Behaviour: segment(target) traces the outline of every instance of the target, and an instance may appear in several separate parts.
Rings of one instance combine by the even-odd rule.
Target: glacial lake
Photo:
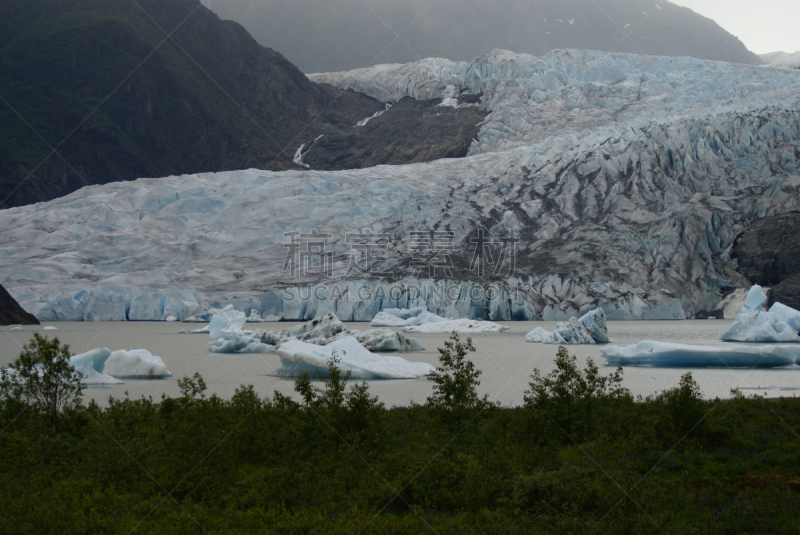
[[[207,396],[213,393],[228,399],[241,384],[252,385],[260,395],[270,397],[274,391],[293,396],[293,380],[269,376],[281,363],[275,354],[249,354],[235,355],[213,354],[207,350],[208,335],[182,334],[177,331],[199,328],[202,324],[155,322],[58,322],[47,324],[57,327],[57,331],[44,331],[43,326],[25,326],[23,331],[12,332],[9,327],[0,327],[0,365],[6,365],[15,359],[34,332],[57,337],[76,354],[100,347],[112,349],[147,349],[164,360],[174,377],[160,380],[126,380],[124,384],[104,387],[88,387],[84,392],[84,400],[95,399],[100,405],[107,405],[109,395],[116,398],[150,396],[157,401],[163,395],[179,397],[178,379],[199,372],[208,384]],[[479,392],[506,406],[521,405],[534,367],[544,374],[553,369],[557,346],[524,342],[524,335],[535,327],[553,328],[557,322],[500,322],[510,327],[509,331],[471,335],[476,351],[470,357],[482,373]],[[624,385],[635,395],[646,396],[676,386],[681,375],[689,370],[698,383],[705,398],[730,397],[730,389],[739,388],[745,395],[764,394],[770,397],[793,396],[800,393],[800,365],[785,368],[759,369],[624,367]],[[688,320],[684,321],[619,321],[607,323],[612,345],[628,345],[647,340],[718,346],[728,345],[718,339],[733,320]],[[424,380],[370,381],[370,391],[389,407],[407,405],[411,402],[422,403],[431,392],[431,382]],[[438,350],[449,335],[437,334],[412,334],[426,347],[425,351],[392,354],[411,360],[438,364]],[[567,346],[583,366],[587,358],[592,358],[605,376],[614,371],[601,356],[598,346]],[[298,324],[290,322],[275,323],[247,323],[247,329],[279,330]],[[368,323],[347,323],[349,329],[369,330]]]

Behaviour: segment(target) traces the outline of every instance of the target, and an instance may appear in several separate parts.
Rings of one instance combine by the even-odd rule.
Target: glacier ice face
[[[304,372],[313,378],[317,376],[327,377],[327,366],[335,354],[341,359],[338,366],[342,371],[351,373],[351,379],[360,380],[393,379],[412,379],[424,377],[435,372],[435,367],[426,363],[413,363],[401,358],[377,355],[364,348],[355,337],[349,336],[323,346],[292,340],[283,344],[275,351],[281,360],[282,366],[271,375],[285,377],[297,377]]]
[[[178,176],[88,187],[51,202],[0,211],[0,275],[13,298],[42,321],[184,319],[230,302],[248,316],[254,309],[263,319],[308,320],[331,311],[344,321],[370,321],[381,309],[422,307],[439,316],[497,320],[565,320],[600,307],[609,319],[681,319],[717,311],[726,288],[746,285],[729,254],[734,240],[753,219],[800,209],[800,180],[797,157],[800,146],[800,77],[793,71],[678,58],[667,58],[568,50],[538,58],[498,50],[467,63],[435,60],[326,75],[326,83],[365,91],[388,102],[404,96],[438,99],[448,87],[483,95],[480,102],[491,112],[467,158],[335,172],[309,171],[270,172],[251,170]],[[489,282],[471,274],[421,273],[413,267],[413,232],[451,228],[454,265],[469,267],[475,248],[470,240],[482,229],[490,236],[519,236],[515,270],[502,271],[491,281],[501,288],[491,296],[478,291]],[[452,293],[420,296],[406,290],[391,294],[392,284],[368,274],[348,272],[352,252],[346,235],[365,229],[394,237],[377,272],[391,270],[400,288],[426,283],[456,288]],[[331,235],[324,247],[331,252],[331,274],[285,273],[286,232],[310,233],[312,228]],[[347,292],[345,298],[330,290],[337,283]]]
[[[744,305],[735,320],[722,336],[721,339],[727,341],[750,342],[800,342],[800,312],[777,302],[768,311],[763,307],[768,298],[759,285],[754,285],[748,293]]]
[[[111,351],[106,348],[99,348],[71,357],[70,362],[73,367],[84,375],[83,383],[91,385],[103,385],[120,384],[119,379],[159,379],[173,376],[161,358],[144,349]]]
[[[730,347],[721,347],[699,346],[650,341],[643,341],[638,344],[624,347],[612,346],[599,349],[609,365],[618,366],[690,367],[761,368],[781,367],[795,364],[800,358],[800,346],[786,345],[738,345]]]
[[[556,325],[555,329],[551,332],[539,327],[535,328],[526,335],[526,341],[531,342],[551,344],[588,344],[605,343],[609,341],[606,323],[606,317],[603,309],[596,309],[584,315],[580,319],[570,318],[569,322],[561,322]]]

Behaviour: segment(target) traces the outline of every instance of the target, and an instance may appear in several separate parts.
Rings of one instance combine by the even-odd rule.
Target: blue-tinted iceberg
[[[276,346],[262,342],[262,330],[249,331],[241,329],[246,321],[246,317],[244,313],[233,309],[231,304],[217,314],[214,314],[208,327],[209,335],[208,349],[214,353],[268,353],[274,351]]]
[[[108,385],[122,383],[117,379],[154,379],[171,377],[172,375],[161,358],[144,349],[111,351],[106,348],[99,348],[69,358],[71,365],[84,376],[82,383],[92,385]]]
[[[800,342],[800,311],[795,310],[780,303],[776,303],[767,311],[764,307],[767,297],[760,286],[754,285],[750,290],[744,305],[734,322],[722,336],[721,340],[730,341],[771,343],[778,342]]]
[[[338,366],[342,371],[350,371],[352,379],[363,380],[388,379],[411,379],[424,377],[435,372],[435,367],[426,363],[408,361],[403,358],[378,355],[364,348],[355,337],[348,336],[324,345],[319,345],[293,340],[282,344],[276,351],[281,360],[282,366],[271,375],[285,377],[297,377],[304,372],[313,378],[319,375],[326,378],[328,365],[335,354],[340,359]]]
[[[616,366],[690,367],[757,368],[768,368],[794,365],[800,358],[800,345],[737,345],[725,347],[698,346],[651,341],[643,341],[638,344],[624,347],[614,346],[606,347],[599,349],[609,365]]]
[[[596,309],[586,314],[579,319],[570,318],[569,322],[559,322],[552,332],[540,327],[535,328],[526,335],[525,339],[529,342],[552,344],[588,344],[605,343],[609,341],[606,323],[606,317],[603,309]]]

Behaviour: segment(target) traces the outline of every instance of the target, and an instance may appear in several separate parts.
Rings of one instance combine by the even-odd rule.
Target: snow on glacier
[[[744,304],[736,319],[720,338],[725,341],[752,342],[793,342],[800,343],[800,312],[780,303],[774,303],[767,312],[764,305],[768,299],[760,285],[753,285],[749,291]]]
[[[800,358],[800,345],[738,345],[727,347],[700,346],[651,341],[647,340],[634,345],[623,347],[613,346],[600,348],[602,355],[610,366],[694,367],[759,368],[781,367],[795,364]]]
[[[351,379],[362,380],[391,379],[412,379],[424,377],[435,372],[435,367],[429,364],[420,362],[410,362],[402,358],[377,355],[365,349],[356,338],[348,336],[322,346],[294,340],[284,343],[275,351],[281,360],[282,367],[271,374],[282,377],[297,377],[305,371],[312,379],[318,375],[327,378],[327,366],[335,354],[340,359],[338,366],[341,371],[351,373]]]
[[[753,219],[800,209],[800,177],[795,156],[800,147],[800,72],[697,60],[567,50],[538,58],[499,50],[462,64],[440,59],[315,76],[315,80],[364,91],[389,103],[403,97],[440,98],[448,86],[479,95],[489,114],[467,158],[333,172],[307,170],[276,173],[256,170],[196,174],[91,186],[50,202],[0,211],[0,276],[13,298],[42,321],[183,319],[230,303],[247,315],[254,311],[264,319],[308,320],[331,311],[344,321],[371,321],[381,309],[422,307],[438,316],[498,320],[564,320],[600,307],[609,319],[679,319],[717,311],[726,288],[746,285],[729,254],[734,240]],[[472,254],[470,239],[479,229],[491,236],[520,235],[515,272],[499,274],[492,292],[468,273],[450,279],[440,272],[426,278],[411,269],[412,232],[451,228],[456,252],[467,265]],[[313,229],[332,235],[325,245],[332,254],[331,275],[284,273],[286,232],[309,233]],[[349,274],[350,249],[345,235],[364,229],[394,236],[381,270],[394,270],[393,282]],[[424,295],[409,289],[426,285],[454,291]],[[348,297],[329,292],[338,284]]]
[[[553,331],[548,331],[539,326],[526,334],[525,340],[529,342],[552,344],[588,344],[605,343],[609,342],[605,312],[601,309],[596,309],[586,314],[578,319],[572,318],[567,322],[561,322],[557,324]]]

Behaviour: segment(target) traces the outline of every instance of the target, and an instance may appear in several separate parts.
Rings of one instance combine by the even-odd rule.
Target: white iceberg
[[[20,325],[16,324],[12,325],[10,325],[10,331],[22,331],[23,329],[24,328]]]
[[[690,367],[766,368],[788,366],[796,363],[800,357],[800,346],[780,345],[738,345],[727,347],[698,346],[652,341],[643,341],[638,344],[624,347],[614,346],[606,347],[599,349],[609,365],[616,366]]]
[[[57,330],[57,327],[53,326],[47,326],[43,327],[43,330],[48,331],[53,331]]]
[[[421,307],[414,307],[410,309],[387,308],[377,313],[369,324],[374,327],[405,327],[447,321],[447,318],[442,317],[432,313]]]
[[[454,320],[446,320],[438,322],[428,323],[414,326],[404,327],[403,331],[407,332],[424,333],[449,333],[454,332],[468,334],[472,333],[501,332],[509,329],[509,327],[489,321],[464,319],[458,319]]]
[[[144,349],[111,351],[106,348],[98,348],[69,358],[71,365],[85,376],[82,383],[92,385],[105,385],[120,384],[119,379],[153,379],[171,377],[172,375],[161,358]]]
[[[767,311],[764,307],[767,297],[760,286],[754,285],[750,290],[743,306],[735,320],[722,336],[721,340],[730,341],[771,343],[778,342],[800,342],[800,311],[795,310],[780,303],[776,303]]]
[[[414,363],[401,358],[374,354],[362,346],[355,337],[347,336],[323,346],[294,340],[282,344],[276,351],[281,360],[282,366],[271,375],[283,377],[297,377],[304,372],[314,379],[318,374],[326,378],[328,364],[335,354],[341,359],[338,366],[343,372],[350,371],[351,379],[362,380],[389,379],[412,379],[424,377],[435,372],[435,367],[429,364],[420,362]]]
[[[135,350],[117,350],[112,352],[105,362],[103,369],[103,373],[119,379],[151,379],[171,377],[172,373],[167,368],[163,360],[144,349],[137,349]]]
[[[605,343],[609,341],[606,323],[606,317],[603,309],[595,309],[578,319],[570,318],[569,322],[559,322],[552,332],[540,327],[535,328],[526,335],[525,339],[529,342],[552,344],[588,344]]]
[[[276,347],[262,342],[262,330],[251,331],[241,329],[247,320],[243,312],[234,310],[231,304],[217,314],[214,314],[208,327],[209,337],[208,349],[214,353],[271,353]]]

